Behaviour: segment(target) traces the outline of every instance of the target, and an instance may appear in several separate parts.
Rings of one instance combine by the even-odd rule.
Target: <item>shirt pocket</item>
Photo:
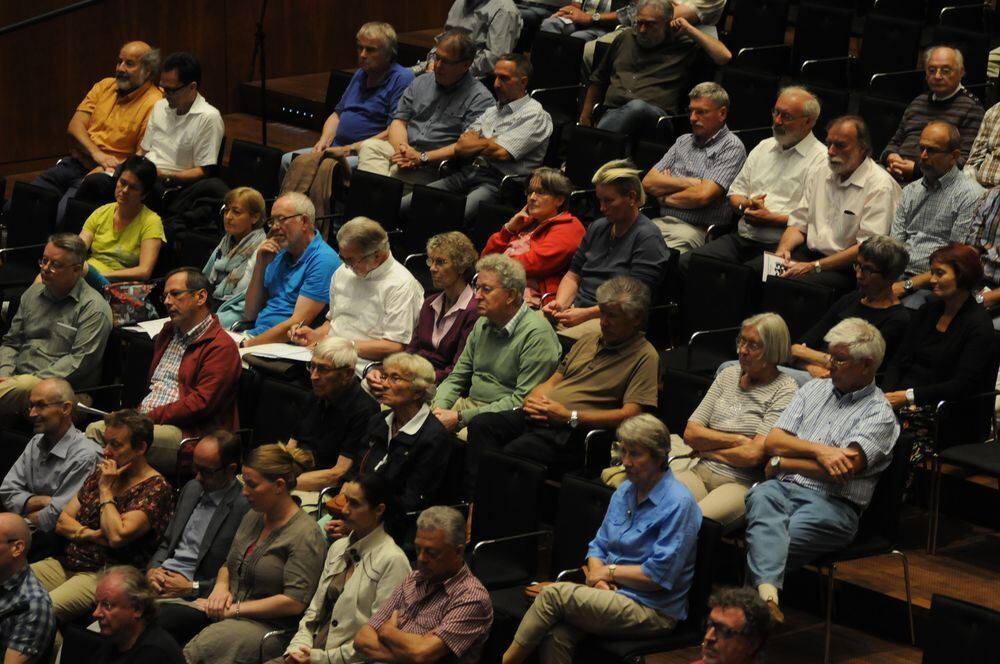
[[[51,324],[49,337],[50,343],[49,351],[53,355],[58,356],[67,353],[72,349],[77,333],[77,328],[67,323],[59,322]]]

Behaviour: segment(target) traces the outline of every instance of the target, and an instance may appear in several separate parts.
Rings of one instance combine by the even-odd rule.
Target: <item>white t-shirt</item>
[[[188,112],[180,116],[162,99],[153,106],[141,145],[147,157],[162,171],[173,172],[189,169],[198,166],[203,167],[217,165],[219,151],[225,128],[220,112],[206,101],[199,93]]]

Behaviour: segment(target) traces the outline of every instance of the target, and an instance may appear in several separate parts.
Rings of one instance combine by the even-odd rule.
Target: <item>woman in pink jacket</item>
[[[565,209],[573,187],[571,182],[561,171],[542,166],[534,171],[530,180],[526,205],[489,238],[482,254],[504,253],[524,265],[527,277],[527,286],[525,290],[525,301],[534,308],[539,307],[542,294],[556,291],[585,233],[585,229],[578,219]]]

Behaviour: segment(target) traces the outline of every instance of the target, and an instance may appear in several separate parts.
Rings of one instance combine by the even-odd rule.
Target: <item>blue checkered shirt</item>
[[[968,234],[975,205],[985,190],[954,167],[936,182],[930,182],[924,177],[907,185],[902,192],[891,227],[891,236],[905,244],[909,254],[909,263],[906,271],[910,274],[919,274],[929,270],[929,256],[937,249],[951,241],[963,242]]]
[[[896,416],[881,390],[874,383],[854,392],[842,394],[834,387],[831,379],[813,379],[802,386],[774,426],[800,439],[840,448],[856,443],[865,455],[867,462],[865,469],[843,484],[818,480],[794,473],[778,473],[777,478],[832,496],[843,498],[863,508],[869,504],[880,473],[889,465],[892,450],[900,430]]]
[[[179,390],[178,375],[182,359],[186,349],[204,333],[212,322],[213,316],[210,315],[186,334],[182,334],[176,327],[173,337],[164,352],[153,374],[150,384],[150,391],[143,400],[139,409],[141,413],[147,413],[159,407],[179,401]]]
[[[989,190],[981,197],[973,212],[971,226],[965,242],[979,251],[987,283],[992,288],[1000,287],[1000,245],[997,238],[1000,227],[1000,186]]]
[[[52,640],[55,629],[55,621],[51,599],[28,566],[26,568],[0,585],[0,654],[4,648],[13,650],[33,658],[42,654],[48,647]]]

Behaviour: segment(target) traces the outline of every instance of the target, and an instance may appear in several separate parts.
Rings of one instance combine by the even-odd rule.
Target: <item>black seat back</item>
[[[571,130],[570,140],[568,144],[565,173],[576,187],[583,189],[594,188],[591,180],[595,172],[604,164],[611,160],[625,157],[628,137],[622,134],[581,126],[574,126]]]
[[[732,130],[766,127],[770,128],[772,120],[769,105],[776,99],[779,87],[779,75],[723,67],[720,84],[730,95],[730,104],[726,120],[727,126]]]
[[[908,475],[913,438],[904,435],[896,441],[892,451],[890,463],[881,473],[870,503],[862,515],[855,541],[861,541],[874,536],[887,538],[890,542],[894,542],[897,534],[904,491]]]
[[[46,189],[24,182],[14,182],[9,209],[3,220],[7,228],[7,247],[25,246],[45,243],[49,234],[54,231],[58,204],[61,196]],[[8,261],[23,262],[34,262],[42,253],[42,248],[36,250],[13,252],[7,256]]]
[[[256,447],[260,445],[287,441],[292,434],[294,424],[300,417],[302,405],[308,400],[310,392],[298,384],[266,375],[261,382],[255,414],[252,421],[253,439],[252,447]]]
[[[769,276],[763,287],[762,310],[778,313],[786,321],[792,340],[800,339],[827,311],[835,300],[835,291],[827,287],[798,280]]]
[[[585,560],[588,544],[592,540],[605,517],[610,500],[614,490],[604,484],[568,473],[562,478],[556,511],[555,526],[555,539],[553,544],[551,569],[554,576],[564,570],[578,568]]]
[[[755,285],[754,280],[760,278],[752,268],[742,264],[729,262],[706,256],[695,254],[691,257],[685,282],[684,303],[683,307],[685,327],[689,335],[697,330],[715,329],[739,326],[749,311],[751,298]]]
[[[481,203],[471,226],[467,229],[467,233],[477,251],[481,252],[492,234],[500,230],[500,228],[518,212],[517,208],[496,203]]]
[[[908,103],[900,101],[879,98],[871,95],[863,95],[860,104],[859,113],[865,120],[871,133],[873,152],[873,156],[879,156],[894,134]]]
[[[935,593],[932,597],[929,618],[923,646],[922,664],[951,664],[957,662],[983,662],[994,661],[1000,648],[1000,612],[961,600]]]
[[[332,113],[346,90],[353,75],[340,69],[335,69],[330,71],[325,98],[325,106],[328,113]]]
[[[230,188],[245,186],[256,188],[266,200],[277,196],[279,185],[279,171],[282,151],[276,148],[238,139],[232,141],[229,160],[224,179]]]
[[[805,60],[839,57],[846,57],[849,53],[849,48],[853,18],[853,11],[851,7],[836,6],[803,0],[799,6],[796,22],[795,35],[792,50],[792,60],[796,68]]]
[[[352,172],[351,184],[345,201],[344,219],[349,220],[359,216],[365,216],[377,221],[388,231],[400,228],[399,209],[403,193],[404,183],[398,179],[370,172],[356,170]]]
[[[866,18],[859,59],[861,80],[867,82],[875,72],[886,72],[910,70],[919,65],[919,49],[923,26],[921,21],[875,14],[871,14]]]
[[[415,184],[413,191],[405,232],[407,253],[420,253],[424,251],[427,239],[437,234],[449,231],[464,230],[464,215],[466,196],[462,194]]]
[[[790,0],[754,0],[748,2],[744,1],[736,3],[732,11],[732,28],[725,40],[730,49],[735,53],[740,48],[784,43]]]
[[[67,200],[64,217],[58,231],[79,234],[88,218],[100,205],[97,203],[77,198],[71,198]]]

